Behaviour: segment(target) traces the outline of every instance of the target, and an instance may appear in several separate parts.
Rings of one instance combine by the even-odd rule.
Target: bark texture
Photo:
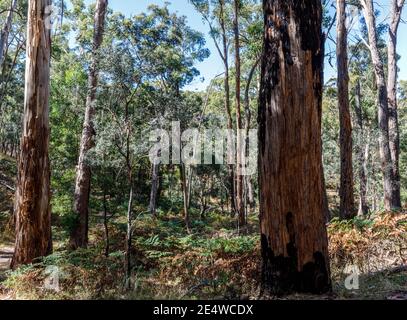
[[[397,71],[398,73],[397,64],[397,37],[398,29],[405,0],[391,0],[391,12],[389,28],[388,53],[388,81],[387,85],[388,95],[389,121],[389,140],[390,150],[393,167],[393,172],[394,178],[393,185],[394,203],[397,208],[401,208],[402,206],[401,201],[399,161],[400,153],[400,139],[398,119],[397,90]]]
[[[91,183],[91,169],[87,159],[88,152],[93,148],[95,131],[93,122],[96,110],[96,96],[98,80],[99,50],[103,40],[104,27],[107,8],[108,4],[108,0],[97,0],[94,22],[94,29],[92,59],[88,77],[88,93],[86,102],[85,117],[80,146],[80,150],[77,168],[74,199],[74,210],[77,219],[71,233],[70,242],[71,249],[75,249],[80,247],[87,248],[88,240],[88,212]]]
[[[49,145],[49,90],[50,68],[50,55],[51,47],[50,30],[45,27],[45,7],[51,4],[51,0],[30,0],[28,4],[27,40],[26,49],[27,54],[25,80],[25,93],[23,127],[23,132],[21,140],[21,149],[18,162],[18,176],[16,193],[15,212],[16,232],[15,251],[12,263],[13,268],[23,264],[30,263],[36,258],[48,255],[52,252],[50,195],[50,171],[48,151]]]
[[[394,188],[395,181],[394,177],[391,153],[390,151],[389,128],[389,111],[388,104],[387,85],[385,79],[384,67],[380,55],[377,41],[376,24],[376,20],[374,12],[373,0],[361,0],[364,14],[368,29],[369,45],[371,56],[376,78],[377,86],[378,119],[379,123],[380,139],[379,143],[381,164],[383,175],[384,205],[386,210],[391,210],[396,209],[399,207],[397,203]]]
[[[341,160],[340,189],[340,209],[339,214],[342,219],[350,219],[354,217],[356,213],[354,205],[353,180],[353,176],[352,149],[353,145],[352,136],[352,125],[350,112],[349,93],[348,57],[347,50],[347,41],[346,10],[346,5],[345,0],[337,0],[337,67],[338,73],[337,77],[338,93],[338,104],[340,123],[340,156]]]
[[[261,243],[262,253],[262,279],[263,289],[273,294],[283,294],[295,291],[318,293],[327,292],[331,289],[323,197],[321,125],[323,65],[322,6],[320,0],[264,0],[265,27],[259,114],[259,166]]]

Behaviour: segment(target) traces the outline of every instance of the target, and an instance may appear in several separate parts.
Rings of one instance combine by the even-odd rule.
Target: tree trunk
[[[229,130],[233,129],[233,124],[231,112],[230,97],[229,71],[229,57],[227,36],[226,29],[224,8],[225,10],[225,4],[224,0],[219,0],[220,10],[220,14],[219,23],[221,27],[223,53],[221,53],[225,71],[224,83],[225,91],[225,109],[227,116],[227,127]],[[233,214],[236,212],[235,182],[235,171],[233,165],[229,165],[228,170],[229,179],[230,187],[230,194],[231,210]]]
[[[157,164],[152,164],[152,172],[151,183],[152,183],[150,196],[149,211],[155,218],[156,214],[157,196],[160,183],[159,182],[159,165]]]
[[[70,242],[71,249],[75,249],[80,247],[87,248],[88,240],[88,213],[91,179],[91,169],[87,157],[88,152],[93,148],[94,144],[93,140],[95,133],[93,121],[96,110],[96,94],[98,83],[98,70],[100,55],[99,50],[103,40],[104,27],[108,1],[106,0],[98,0],[96,7],[94,26],[93,46],[92,59],[88,77],[88,93],[85,112],[85,118],[80,146],[79,158],[77,168],[74,201],[74,211],[77,217],[77,221],[71,233]]]
[[[389,27],[388,56],[388,84],[387,89],[388,93],[389,113],[389,132],[390,150],[393,167],[394,182],[393,185],[394,203],[397,208],[401,208],[400,174],[399,167],[400,144],[400,140],[398,120],[397,89],[397,51],[396,53],[397,45],[397,33],[405,0],[391,0],[391,19]]]
[[[244,102],[245,106],[245,112],[246,118],[245,127],[246,137],[249,137],[250,123],[252,117],[250,107],[250,88],[253,77],[258,66],[261,58],[257,58],[250,71],[246,85]],[[250,174],[244,178],[246,178],[246,192],[247,200],[249,205],[252,210],[255,206],[255,203],[252,183]],[[246,145],[247,152],[250,146]]]
[[[103,211],[104,209],[103,221],[105,237],[105,257],[108,257],[109,255],[110,248],[109,241],[110,243],[109,236],[108,220],[107,213],[108,215],[107,200],[107,192],[105,187],[103,190]]]
[[[340,149],[341,167],[340,190],[340,207],[339,214],[342,219],[351,219],[356,215],[354,204],[353,181],[353,177],[352,148],[353,144],[352,139],[352,127],[349,102],[349,85],[348,65],[347,42],[348,35],[346,24],[346,5],[345,0],[337,0],[337,66],[338,104],[340,123]]]
[[[355,94],[355,111],[357,120],[357,124],[359,129],[358,136],[358,143],[357,148],[359,167],[359,205],[358,216],[366,216],[369,211],[369,207],[367,199],[367,163],[369,156],[369,139],[365,137],[367,133],[365,131],[363,121],[363,116],[361,100],[360,84],[359,81],[356,83]]]
[[[331,287],[329,265],[327,235],[323,202],[321,125],[323,66],[322,6],[320,0],[264,0],[265,26],[264,50],[261,73],[262,77],[259,113],[259,166],[261,242],[262,252],[262,288],[273,294],[285,294],[293,291],[319,293],[328,292]]]
[[[378,91],[377,94],[379,127],[380,135],[379,144],[380,142],[380,154],[383,177],[384,203],[385,209],[388,210],[399,209],[393,189],[395,183],[389,140],[389,112],[388,105],[387,86],[385,80],[384,67],[380,55],[377,42],[376,25],[376,20],[374,12],[373,1],[371,0],[361,0],[363,7],[364,16],[368,27],[369,43],[372,61],[375,72]]]
[[[181,182],[181,186],[183,197],[183,201],[184,219],[186,227],[187,232],[191,234],[190,223],[189,213],[188,204],[189,201],[188,196],[188,188],[186,176],[187,176],[185,164],[181,164],[180,167]]]
[[[241,98],[240,96],[241,90],[240,86],[241,82],[241,71],[240,50],[239,27],[239,0],[234,0],[234,31],[235,53],[235,64],[236,74],[235,78],[236,90],[235,94],[236,104],[236,125],[237,129],[236,152],[237,155],[236,160],[237,160],[236,167],[236,208],[238,215],[239,228],[246,225],[246,219],[243,192],[244,194],[244,188],[242,170],[242,162],[244,155],[244,150],[242,148],[243,141],[241,141],[241,136],[239,133],[241,129],[243,129],[242,125],[241,106]]]
[[[4,58],[5,47],[6,49],[9,34],[12,24],[13,14],[17,6],[17,0],[13,0],[4,25],[0,36],[0,65],[2,65],[5,57]]]
[[[25,93],[23,127],[23,132],[21,140],[21,149],[18,164],[18,172],[15,207],[16,227],[15,253],[12,262],[13,269],[19,265],[30,263],[36,258],[50,254],[52,250],[51,225],[50,190],[50,171],[48,150],[49,146],[49,90],[50,68],[50,51],[51,47],[50,30],[46,28],[44,21],[46,21],[45,8],[51,4],[51,0],[30,0],[28,4],[27,39],[26,50],[27,54],[25,80]]]
[[[126,277],[125,282],[125,288],[126,290],[130,290],[131,286],[131,271],[132,267],[131,262],[131,258],[132,236],[132,217],[133,195],[133,186],[131,181],[130,184],[130,188],[128,205],[127,216],[127,230],[126,234],[125,255],[125,273]],[[131,175],[130,176],[130,180],[132,180]]]

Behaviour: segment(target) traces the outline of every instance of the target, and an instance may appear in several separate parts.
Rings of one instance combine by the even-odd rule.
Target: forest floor
[[[12,251],[11,211],[13,190],[0,184],[0,252],[0,263],[4,267],[0,272],[0,299],[256,299],[260,298],[260,257],[258,229],[258,220],[255,214],[250,215],[248,228],[237,233],[234,218],[215,212],[209,213],[202,221],[197,211],[192,210],[192,234],[186,233],[181,215],[175,212],[165,212],[155,219],[149,215],[138,215],[133,238],[133,265],[132,290],[124,290],[123,259],[126,221],[124,216],[118,216],[109,223],[109,254],[105,256],[105,242],[103,225],[99,215],[92,216],[89,249],[72,252],[66,251],[67,233],[61,225],[53,226],[54,252],[51,256],[38,260],[35,264],[22,267],[14,271],[3,271]],[[381,213],[365,219],[355,219],[351,221],[341,221],[334,219],[328,226],[333,293],[324,296],[294,295],[277,299],[407,299],[407,210],[403,213]],[[2,157],[0,161],[0,171],[11,177],[15,174],[12,160]],[[346,288],[346,280],[352,272],[358,276],[352,280],[353,289]],[[8,178],[5,183],[12,187],[12,179]]]

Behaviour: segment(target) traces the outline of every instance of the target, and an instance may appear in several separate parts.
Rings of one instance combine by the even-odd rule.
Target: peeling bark
[[[321,128],[323,63],[322,8],[319,0],[264,0],[265,28],[261,76],[262,74],[259,113],[259,173],[261,248],[262,252],[262,289],[274,294],[286,294],[294,291],[301,292],[323,293],[329,291],[331,287],[328,256],[328,246],[323,203],[324,192],[323,187]]]
[[[18,173],[15,206],[16,232],[15,251],[11,267],[15,268],[20,265],[30,263],[36,258],[48,255],[52,252],[50,192],[50,168],[48,151],[49,147],[49,95],[50,61],[51,44],[50,31],[45,25],[45,7],[51,5],[51,0],[30,0],[28,8],[27,37],[27,42],[26,46],[27,54],[25,80],[25,93],[23,127],[23,132],[21,140],[21,149],[18,162]]]

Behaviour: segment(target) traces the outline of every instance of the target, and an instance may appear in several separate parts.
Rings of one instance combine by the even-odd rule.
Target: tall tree
[[[12,24],[13,14],[16,9],[17,5],[17,0],[12,0],[11,6],[7,16],[6,19],[5,23],[1,31],[0,40],[0,67],[3,63],[4,59],[5,47],[6,49],[9,34]]]
[[[349,93],[348,55],[347,43],[348,33],[346,23],[346,4],[345,0],[337,0],[337,66],[338,104],[340,123],[340,156],[341,160],[340,164],[341,168],[340,183],[340,209],[339,214],[342,219],[349,219],[355,216],[353,185],[353,178],[352,149],[353,144],[352,137],[352,125],[350,112]]]
[[[389,132],[390,150],[393,167],[394,183],[393,182],[394,203],[397,208],[401,208],[400,174],[399,167],[400,145],[400,140],[398,118],[397,91],[397,37],[398,29],[405,0],[391,0],[391,8],[389,29],[388,52],[388,82],[387,84],[389,116]]]
[[[97,0],[94,21],[94,29],[92,53],[92,60],[90,66],[88,77],[88,93],[86,102],[85,117],[80,147],[79,158],[77,168],[74,201],[74,210],[77,217],[77,221],[71,233],[70,242],[71,249],[75,249],[79,247],[86,247],[88,242],[88,214],[89,200],[91,185],[91,168],[87,161],[87,155],[94,145],[94,139],[95,131],[93,122],[96,110],[96,94],[98,83],[98,72],[100,56],[100,48],[102,43],[107,9],[108,4],[108,0]]]
[[[49,146],[49,99],[50,77],[50,50],[51,46],[50,29],[47,25],[46,7],[51,6],[51,0],[29,0],[28,5],[27,38],[26,47],[25,97],[24,104],[23,129],[21,141],[21,149],[18,162],[18,173],[15,203],[16,236],[15,245],[15,251],[12,262],[12,268],[22,264],[31,263],[34,259],[52,253],[51,225],[50,190],[50,170],[48,150]]]
[[[358,153],[359,171],[358,170],[359,177],[359,203],[358,216],[366,216],[369,211],[369,207],[367,198],[368,176],[367,162],[368,162],[370,149],[369,138],[369,132],[365,128],[363,119],[362,102],[360,82],[358,78],[355,88],[355,109],[357,124],[359,130],[358,134],[357,155]]]
[[[224,78],[225,102],[224,102],[227,119],[227,128],[232,131],[233,127],[233,122],[231,108],[230,78],[229,67],[229,43],[227,29],[227,25],[226,4],[225,0],[217,0],[217,9],[214,10],[216,22],[219,28],[215,28],[214,23],[210,18],[210,14],[209,9],[210,5],[208,0],[191,0],[191,2],[202,15],[204,19],[208,24],[210,29],[210,34],[213,40],[218,53],[223,63],[225,73]],[[235,213],[237,205],[236,204],[235,179],[235,171],[234,166],[230,163],[228,170],[230,189],[231,212]],[[220,41],[218,38],[219,34]]]
[[[380,148],[380,154],[383,177],[384,205],[386,210],[398,209],[400,207],[397,202],[397,198],[395,195],[395,180],[393,170],[392,160],[390,148],[389,129],[389,113],[387,87],[383,63],[380,54],[378,46],[376,26],[376,19],[374,9],[373,0],[361,0],[364,15],[367,25],[369,41],[368,44],[376,77],[377,89],[378,116],[380,136],[379,142]]]
[[[265,21],[264,48],[262,61],[259,115],[259,161],[260,217],[262,260],[262,281],[263,289],[275,294],[302,291],[318,293],[329,291],[331,286],[329,270],[328,245],[323,204],[322,153],[321,130],[323,65],[322,5],[320,0],[263,0]]]
[[[239,22],[239,14],[240,0],[234,0],[234,20],[233,24],[234,28],[235,61],[235,86],[236,94],[235,92],[236,110],[236,128],[238,132],[236,142],[236,158],[237,162],[236,171],[236,208],[238,216],[239,227],[246,225],[246,215],[244,201],[244,183],[241,166],[245,151],[242,147],[243,142],[239,130],[243,129],[242,125],[241,104],[241,70],[240,47]]]

